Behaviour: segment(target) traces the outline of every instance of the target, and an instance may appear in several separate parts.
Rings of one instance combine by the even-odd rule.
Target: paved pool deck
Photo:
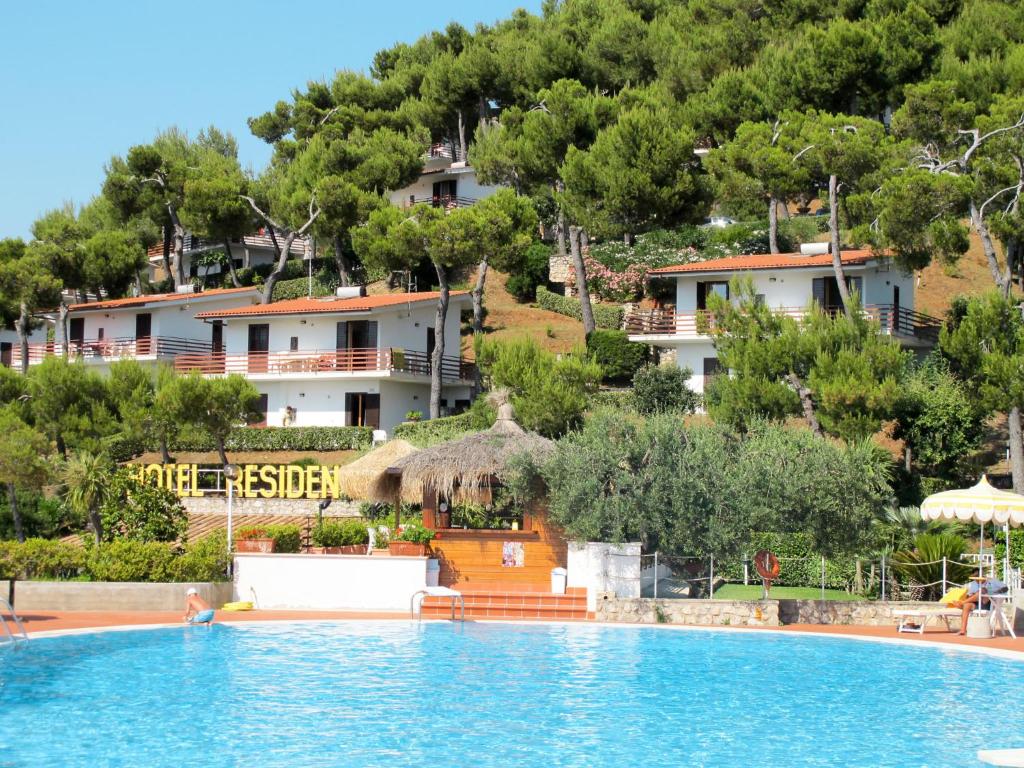
[[[1024,636],[1015,639],[1005,636],[984,640],[961,637],[942,628],[928,628],[923,634],[897,633],[894,627],[807,625],[793,624],[764,630],[846,636],[900,641],[906,643],[939,644],[1024,653]],[[28,633],[93,629],[182,623],[182,613],[177,611],[83,612],[61,611],[33,611],[20,616]],[[354,612],[346,611],[253,610],[246,612],[217,611],[216,621],[226,623],[262,621],[371,620],[409,620],[409,613]],[[760,631],[754,628],[713,627],[725,631]]]

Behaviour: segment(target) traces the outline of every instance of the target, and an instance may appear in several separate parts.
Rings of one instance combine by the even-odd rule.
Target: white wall
[[[389,193],[389,198],[393,204],[401,206],[407,205],[411,195],[418,200],[433,197],[433,183],[451,180],[456,180],[456,196],[479,200],[493,195],[500,187],[478,183],[473,167],[466,166],[461,168],[450,168],[446,170],[422,175],[417,181],[403,188]]]
[[[641,597],[641,546],[639,542],[616,544],[593,542],[570,542],[568,546],[567,587],[585,587],[587,591],[587,611],[595,611],[598,592],[614,592],[617,597]]]
[[[711,341],[700,341],[674,345],[677,353],[676,363],[679,368],[690,368],[692,374],[687,384],[691,390],[698,393],[704,393],[704,359],[718,357]]]
[[[403,612],[409,610],[412,594],[426,586],[426,557],[289,554],[237,554],[234,558],[234,600],[254,601],[260,609],[354,610]]]

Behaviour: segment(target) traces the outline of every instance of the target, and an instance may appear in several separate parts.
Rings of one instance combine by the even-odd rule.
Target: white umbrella
[[[1002,525],[1006,528],[1024,526],[1024,496],[992,487],[983,475],[978,484],[968,489],[946,491],[931,495],[922,502],[920,512],[923,519],[929,521],[942,519],[951,521],[972,522],[981,525],[981,555],[984,551],[984,524]],[[1009,536],[1007,537],[1004,573],[1009,561]],[[982,562],[979,557],[979,576]]]

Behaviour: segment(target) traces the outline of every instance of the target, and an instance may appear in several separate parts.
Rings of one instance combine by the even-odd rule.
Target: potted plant
[[[360,520],[346,520],[342,521],[325,521],[316,526],[311,533],[312,542],[318,547],[322,547],[325,554],[365,554],[369,538],[367,528]]]
[[[422,411],[416,410],[411,410],[406,413],[405,418],[407,422],[415,423],[421,421],[423,417]]]
[[[274,553],[274,540],[268,533],[266,527],[245,527],[239,529],[235,535],[235,547],[237,552],[244,553]]]
[[[401,556],[424,556],[428,546],[435,536],[435,532],[419,523],[414,522],[404,526],[397,536],[391,539],[389,546],[390,555]]]

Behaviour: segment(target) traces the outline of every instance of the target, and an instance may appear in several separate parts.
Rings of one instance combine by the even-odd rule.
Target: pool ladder
[[[20,619],[17,615],[13,607],[6,598],[0,597],[0,628],[2,626],[4,637],[16,648],[19,641],[28,641],[28,636]],[[10,613],[10,619],[13,623],[15,632],[9,625],[9,620],[6,613]]]

